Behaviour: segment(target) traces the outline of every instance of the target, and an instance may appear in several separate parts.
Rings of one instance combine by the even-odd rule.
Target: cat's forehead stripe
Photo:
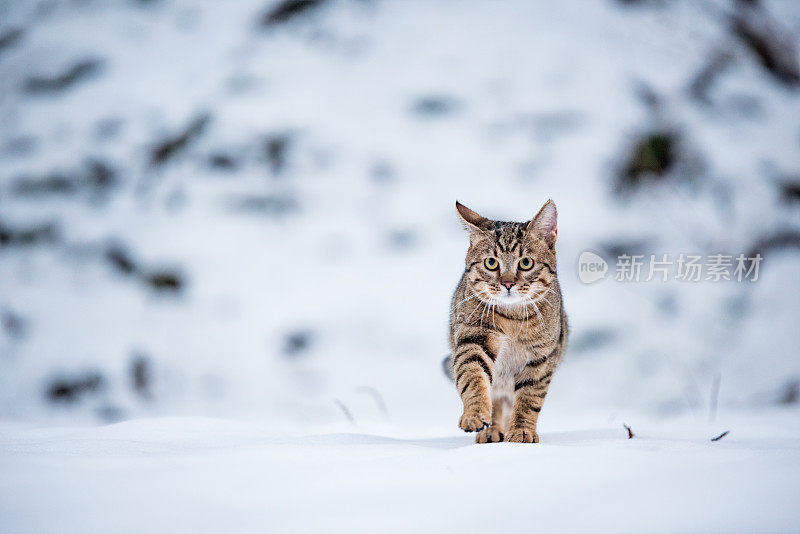
[[[519,223],[496,221],[494,229],[494,236],[497,247],[502,253],[513,252],[519,246],[522,252],[523,236],[523,225]]]

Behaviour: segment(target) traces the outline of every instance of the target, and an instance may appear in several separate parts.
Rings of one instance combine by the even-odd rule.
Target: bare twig
[[[632,439],[634,437],[634,433],[632,432],[631,427],[623,423],[623,427],[627,430],[628,434],[628,439]]]
[[[357,424],[352,414],[345,404],[339,399],[333,399],[337,405],[341,410],[347,419],[356,427]]]
[[[725,437],[725,436],[731,431],[727,430],[726,431],[717,436],[713,438],[711,438],[711,441],[714,442],[718,441]]]

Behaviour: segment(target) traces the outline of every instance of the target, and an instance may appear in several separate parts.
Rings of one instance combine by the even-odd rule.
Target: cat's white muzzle
[[[523,300],[516,290],[512,290],[511,292],[504,292],[498,295],[493,296],[493,300],[502,305],[506,307],[513,307],[520,306]]]

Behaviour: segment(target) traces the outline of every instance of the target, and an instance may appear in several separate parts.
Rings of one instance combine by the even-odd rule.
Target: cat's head
[[[552,200],[548,200],[533,219],[524,223],[497,221],[485,218],[458,202],[456,208],[470,235],[470,245],[466,257],[467,281],[474,293],[482,299],[486,298],[505,307],[518,307],[531,300],[536,301],[547,296],[548,291],[556,281],[555,244],[557,233],[557,210]]]

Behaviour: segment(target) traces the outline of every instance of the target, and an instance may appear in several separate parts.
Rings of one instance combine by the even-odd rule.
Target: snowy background
[[[497,529],[536,525],[558,530],[659,531],[689,530],[798,531],[800,486],[800,118],[800,9],[794,1],[754,2],[601,1],[542,4],[524,1],[250,0],[4,0],[0,13],[0,531],[212,530],[355,531],[469,530],[494,519]],[[572,329],[571,343],[540,418],[540,446],[523,448],[508,444],[475,447],[457,428],[461,401],[442,373],[450,295],[461,273],[467,241],[453,208],[456,198],[488,218],[527,220],[550,197],[559,208],[558,268]],[[577,257],[588,249],[614,263],[618,254],[763,254],[758,282],[578,282]],[[494,489],[487,503],[468,489],[472,483]],[[664,516],[664,505],[682,512]]]

